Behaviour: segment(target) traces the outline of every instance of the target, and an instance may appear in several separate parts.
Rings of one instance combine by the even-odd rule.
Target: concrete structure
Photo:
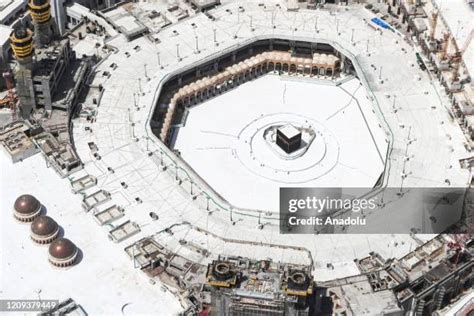
[[[225,315],[243,314],[250,315],[299,315],[312,310],[310,297],[313,293],[313,281],[308,267],[287,265],[264,260],[260,261],[243,258],[220,257],[208,265],[207,274],[207,283],[219,290],[212,292],[210,312]]]
[[[111,37],[116,36],[118,33],[103,17],[96,14],[92,10],[87,7],[82,5],[77,1],[73,1],[71,2],[67,2],[65,6],[66,20],[67,21],[66,26],[70,29],[74,28],[85,19],[92,22],[99,28],[104,29],[106,34]]]
[[[102,10],[107,9],[116,5],[123,1],[119,0],[76,0],[78,1],[66,0],[69,2],[74,2],[93,10],[97,11],[98,10]]]
[[[474,308],[474,291],[470,291],[472,292],[465,296],[441,310],[436,312],[434,315],[437,316],[449,316],[464,315],[462,314],[468,315]]]
[[[73,314],[79,316],[87,316],[87,314],[81,305],[77,303],[73,300],[73,299],[69,298],[67,300],[61,301],[54,307],[50,309],[48,309],[44,311],[39,314],[41,316],[45,316],[53,314],[65,315],[69,314]]]
[[[203,11],[210,9],[220,4],[220,0],[191,0],[191,2],[198,10]]]
[[[117,6],[112,7],[104,10],[99,14],[108,22],[119,32],[125,35],[125,36],[129,41],[134,39],[148,32],[148,28],[138,19],[133,15],[129,7],[128,9],[129,4],[125,3],[125,4]]]
[[[85,81],[90,72],[91,64],[90,60],[77,61],[75,53],[71,48],[69,39],[55,40],[54,24],[51,18],[51,8],[49,0],[30,0],[29,6],[35,29],[34,33],[23,28],[17,28],[10,39],[17,63],[15,70],[16,88],[20,103],[20,112],[23,118],[27,118],[35,111],[41,108],[50,112],[55,107],[68,111],[76,105],[78,96],[84,86]],[[71,72],[66,80],[62,77],[66,71]],[[27,50],[21,46],[25,40],[28,44]],[[36,43],[33,51],[32,36]],[[68,95],[62,97],[58,91]]]
[[[54,25],[56,26],[57,30],[59,36],[63,36],[66,32],[67,20],[65,5],[67,1],[65,0],[54,0],[51,5],[51,13],[52,17],[54,20]]]
[[[54,97],[59,88],[60,83],[64,81],[63,75],[67,69],[71,66],[76,57],[70,46],[69,40],[63,40],[44,50],[37,51],[32,80],[35,94],[35,109],[39,108],[43,108],[48,111],[51,111],[53,107]]]
[[[6,25],[0,25],[0,70],[2,73],[6,70],[10,68],[8,64],[10,59],[11,55],[10,36],[13,30],[12,28]]]
[[[421,314],[433,314],[438,310],[449,304],[452,300],[456,299],[471,287],[472,282],[474,278],[473,243],[471,238],[468,235],[465,243],[460,250],[450,240],[447,246],[443,246],[443,237],[439,237],[415,250],[400,260],[401,266],[407,277],[407,281],[396,290],[397,299],[405,310]],[[416,258],[416,264],[406,265],[412,258]],[[397,265],[396,261],[393,266]]]
[[[26,10],[27,6],[27,0],[5,0],[0,2],[0,24],[6,25],[10,25]]]
[[[70,70],[76,59],[74,52],[71,49],[68,39],[56,42],[51,46],[36,50],[35,57],[35,62],[29,66],[32,70],[27,69],[19,66],[15,72],[17,80],[17,91],[20,98],[21,112],[24,117],[28,117],[33,111],[42,108],[48,111],[52,110],[55,101],[55,96],[59,89],[60,84],[64,82],[63,75],[68,67]],[[19,83],[23,82],[17,78],[22,74],[27,83],[24,87]],[[84,75],[78,78],[79,87],[83,87]],[[61,106],[67,109],[75,104],[69,103]]]
[[[11,46],[16,60],[17,60],[16,66],[14,69],[14,75],[16,83],[16,90],[20,103],[19,112],[22,117],[29,117],[35,107],[35,96],[33,80],[33,56],[34,52],[33,45],[33,33],[29,30],[21,27],[16,29],[15,29],[10,37]]]
[[[51,134],[55,132],[53,129],[51,132],[38,135],[35,140],[39,148],[45,157],[61,177],[65,177],[74,172],[82,168],[82,164],[74,150],[70,142],[61,142]],[[64,125],[58,125],[56,131],[57,132],[64,133]]]
[[[4,126],[0,130],[0,142],[4,150],[10,158],[13,163],[19,162],[37,153],[38,149],[32,140],[30,136],[36,133],[35,129],[22,122],[13,122]]]
[[[317,284],[320,286],[318,308],[321,314],[329,309],[324,304],[332,304],[332,308],[331,312],[337,315],[351,315],[355,316],[362,315],[372,315],[401,316],[405,314],[403,310],[399,305],[395,295],[391,290],[373,291],[370,281],[370,276],[362,275],[358,275],[338,280],[325,284]]]
[[[34,28],[34,35],[35,43],[36,47],[44,47],[48,45],[51,41],[54,35],[53,26],[51,18],[51,11],[50,0],[28,0],[28,6],[30,14]]]
[[[361,275],[322,283],[318,285],[327,288],[325,295],[331,297],[335,307],[332,312],[339,313],[345,313],[349,315],[374,314],[391,315],[404,315],[411,313],[419,315],[445,315],[439,310],[460,298],[462,303],[464,294],[468,297],[474,275],[472,256],[474,251],[472,240],[467,239],[465,246],[461,249],[455,250],[448,236],[440,236],[422,245],[399,260],[393,259],[386,260],[373,251],[369,257],[357,260]]]

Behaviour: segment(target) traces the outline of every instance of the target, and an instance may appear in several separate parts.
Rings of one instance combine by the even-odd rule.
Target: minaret
[[[21,65],[31,70],[32,70],[33,61],[32,57],[34,52],[33,45],[33,34],[30,30],[23,27],[19,27],[12,32],[10,36],[10,42],[14,57],[19,62],[17,63]]]
[[[34,52],[33,43],[33,33],[29,30],[23,27],[19,27],[12,32],[10,36],[10,42],[13,54],[17,62],[17,64],[14,70],[14,74],[16,83],[16,91],[19,99],[21,116],[24,118],[28,118],[32,112],[35,106],[35,97],[33,87],[32,73],[33,71],[33,56]]]
[[[34,36],[35,44],[39,47],[47,46],[50,43],[52,35],[51,12],[50,0],[28,0],[28,5],[30,13],[34,27]]]

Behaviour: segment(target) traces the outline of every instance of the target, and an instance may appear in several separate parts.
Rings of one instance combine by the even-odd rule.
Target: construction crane
[[[12,121],[16,121],[18,119],[17,114],[17,104],[16,106],[17,100],[17,96],[14,90],[13,78],[11,72],[3,72],[3,77],[6,83],[6,85],[8,92],[8,96],[3,100],[2,101],[9,104],[10,110],[11,108],[12,117]]]
[[[445,60],[447,56],[447,53],[451,36],[450,33],[446,32],[443,36],[443,45],[440,58],[441,60]]]
[[[448,243],[448,247],[454,252],[453,262],[456,266],[459,262],[459,260],[462,254],[465,249],[465,244],[467,240],[468,242],[470,235],[468,234],[452,234],[451,236],[454,240]]]
[[[467,49],[469,47],[470,43],[471,42],[473,37],[474,37],[474,28],[470,33],[462,49],[463,54]]]
[[[469,46],[471,41],[474,36],[474,28],[470,33],[463,46],[461,50],[457,50],[455,54],[452,58],[453,66],[452,78],[452,82],[455,82],[459,80],[459,71],[462,60],[462,58],[465,52]]]
[[[430,40],[434,40],[435,33],[438,21],[439,12],[437,11],[436,11],[432,13],[431,28],[430,36]]]

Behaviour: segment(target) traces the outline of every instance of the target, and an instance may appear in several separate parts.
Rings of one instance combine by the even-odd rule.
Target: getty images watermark
[[[419,233],[436,234],[445,232],[459,226],[460,221],[467,216],[466,211],[473,210],[464,208],[466,196],[474,196],[474,192],[470,193],[466,188],[407,188],[402,191],[398,188],[385,188],[377,191],[372,188],[280,188],[280,233],[285,234],[312,234],[353,233],[400,234]]]
[[[336,189],[328,190],[320,190],[308,192],[308,189],[302,189],[295,191],[295,189],[288,189],[286,201],[281,201],[282,221],[283,226],[281,228],[283,233],[301,234],[302,233],[332,233],[343,232],[349,227],[353,229],[357,227],[362,231],[367,224],[366,212],[376,210],[378,206],[377,197],[364,198],[344,195],[341,191]]]
[[[363,198],[331,198],[328,196],[322,197],[308,196],[304,198],[296,198],[288,200],[288,212],[293,215],[288,217],[288,223],[292,226],[336,226],[359,225],[366,225],[366,218],[359,216],[353,216],[351,213],[341,217],[341,213],[347,213],[349,210],[355,213],[359,213],[364,210],[375,210],[377,207],[376,197],[367,199]],[[300,214],[294,214],[298,212]]]

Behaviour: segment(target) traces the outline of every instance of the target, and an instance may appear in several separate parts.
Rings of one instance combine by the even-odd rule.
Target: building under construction
[[[435,315],[440,310],[451,304],[470,291],[472,286],[474,263],[472,259],[473,251],[473,242],[469,235],[455,235],[447,236],[440,235],[399,259],[385,259],[373,251],[368,257],[355,261],[360,271],[360,275],[318,283],[320,287],[325,289],[323,294],[332,300],[332,313],[339,315],[417,315],[422,316]]]
[[[206,276],[208,284],[219,290],[213,292],[210,310],[217,315],[309,315],[313,314],[311,305],[314,285],[309,266],[295,266],[287,264],[281,264],[267,260],[251,260],[247,258],[233,257],[220,257],[209,264]]]
[[[55,31],[54,23],[51,17],[51,8],[49,0],[29,0],[28,5],[30,11],[33,27],[33,31],[24,26],[17,27],[12,33],[10,38],[12,50],[17,63],[14,72],[16,84],[16,90],[19,100],[19,111],[22,117],[26,119],[36,110],[41,108],[49,112],[56,108],[68,110],[73,107],[90,71],[90,64],[89,60],[81,61],[77,60],[74,52],[71,47],[68,39],[59,39]],[[66,72],[69,73],[65,81],[63,76]]]
[[[76,53],[72,50],[69,38],[61,38],[57,33],[55,23],[51,16],[51,6],[49,0],[28,0],[28,7],[31,18],[31,23],[26,22],[18,23],[10,35],[10,42],[15,62],[13,73],[4,74],[9,91],[5,102],[9,102],[12,113],[11,121],[15,122],[19,119],[32,122],[29,128],[40,132],[23,137],[23,142],[28,141],[41,151],[61,177],[81,168],[82,164],[75,151],[69,133],[69,123],[82,91],[90,74],[95,58],[90,57],[76,58]],[[32,153],[25,148],[18,145],[14,151],[8,151],[13,161],[18,161]]]
[[[196,261],[197,256],[207,260],[209,254],[207,250],[194,243],[184,244],[194,255],[185,257],[172,251],[158,242],[159,235],[155,235],[138,241],[125,249],[126,253],[134,260],[134,266],[141,269],[149,278],[157,278],[168,288],[177,289],[181,292],[180,299],[187,315],[205,310],[208,315],[314,315],[315,304],[314,293],[314,281],[311,273],[312,265],[283,263],[270,260],[262,260],[233,256],[219,256],[206,266]],[[103,217],[103,213],[97,216]]]

